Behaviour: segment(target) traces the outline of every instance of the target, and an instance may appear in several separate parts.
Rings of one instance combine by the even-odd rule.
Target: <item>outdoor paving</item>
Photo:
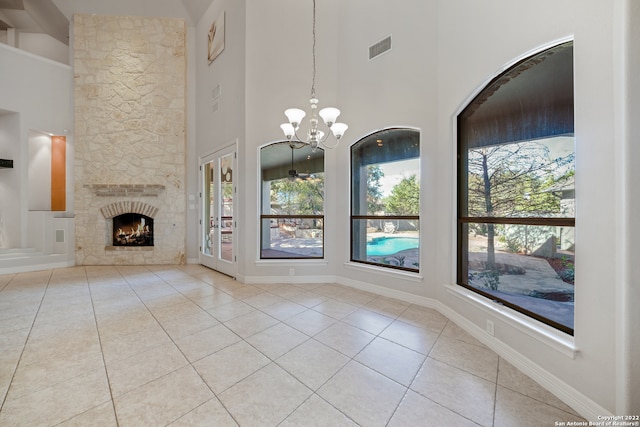
[[[480,279],[470,280],[470,285],[504,300],[556,322],[573,329],[574,321],[574,301],[557,301],[531,296],[534,292],[538,294],[551,294],[555,293],[574,294],[574,285],[567,283],[560,279],[555,271],[545,259],[531,256],[500,252],[496,252],[496,262],[522,268],[526,271],[525,274],[504,274],[499,276],[498,290],[494,290],[487,288]],[[487,256],[486,252],[469,252],[469,263],[485,261]]]
[[[573,292],[574,286],[565,282],[559,278],[556,272],[545,259],[531,256],[499,252],[495,253],[496,263],[504,264],[522,268],[527,272],[524,274],[505,274],[500,276],[499,290],[504,292],[525,295],[529,295],[532,291],[553,292]],[[469,262],[478,261],[486,261],[487,253],[469,252]]]
[[[483,278],[470,279],[470,285],[504,300],[566,326],[573,328],[574,318],[574,301],[556,301],[539,297],[542,294],[556,294],[572,295],[574,291],[574,285],[564,282],[545,259],[532,256],[496,251],[496,263],[504,264],[523,269],[526,274],[500,274],[497,289],[490,289],[485,286]],[[279,239],[272,247],[272,251],[281,251],[281,256],[285,253],[298,256],[308,256],[313,257],[322,256],[322,239],[312,238]],[[368,261],[413,267],[420,265],[419,249],[407,249],[394,254],[368,257]],[[469,264],[486,261],[487,253],[480,245],[476,248],[472,245],[472,249],[479,249],[479,252],[469,252]]]

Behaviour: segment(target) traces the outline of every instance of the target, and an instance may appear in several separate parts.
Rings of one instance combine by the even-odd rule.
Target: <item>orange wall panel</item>
[[[66,211],[66,136],[52,136],[51,141],[51,211]]]

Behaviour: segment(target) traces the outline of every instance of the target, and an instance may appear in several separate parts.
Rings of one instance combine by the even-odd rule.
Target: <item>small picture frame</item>
[[[212,24],[208,33],[208,61],[210,65],[220,53],[224,50],[225,44],[225,13],[226,12],[222,11],[215,20]]]

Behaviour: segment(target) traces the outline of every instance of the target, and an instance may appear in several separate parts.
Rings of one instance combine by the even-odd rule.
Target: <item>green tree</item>
[[[313,176],[311,177],[300,180],[298,190],[298,203],[300,214],[322,214],[324,210],[324,181],[323,177]]]
[[[382,191],[381,180],[384,176],[384,172],[379,165],[367,165],[367,212],[371,214],[384,210],[385,205],[384,204]]]
[[[394,186],[390,194],[386,200],[386,213],[394,215],[419,215],[420,203],[420,190],[419,183],[415,174],[408,177],[403,178],[398,184]]]
[[[549,216],[560,211],[559,199],[545,189],[557,181],[556,175],[560,170],[572,168],[574,154],[552,158],[547,145],[534,141],[481,147],[468,150],[468,215],[472,217],[538,217]],[[495,270],[495,248],[496,226],[488,223],[486,227],[487,239],[487,269]]]
[[[324,181],[323,174],[319,174],[303,178],[290,178],[275,180],[271,182],[271,205],[280,207],[282,214],[293,215],[313,215],[322,214],[324,207]]]

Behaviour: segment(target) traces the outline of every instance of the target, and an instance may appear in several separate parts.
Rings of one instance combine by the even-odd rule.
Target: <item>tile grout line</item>
[[[322,396],[318,395],[316,391],[312,389],[293,374],[278,364],[276,360],[277,359],[287,354],[305,343],[311,340],[320,343],[318,344],[327,345],[316,340],[313,336],[308,335],[302,331],[298,331],[307,336],[306,340],[290,349],[282,355],[278,356],[278,358],[273,359],[268,355],[263,352],[250,343],[247,339],[264,331],[279,324],[282,324],[289,327],[295,328],[289,325],[283,320],[278,319],[263,311],[264,307],[260,308],[247,303],[255,310],[260,312],[268,316],[273,318],[279,322],[275,325],[273,325],[244,338],[236,334],[241,340],[268,359],[270,363],[257,369],[243,378],[238,380],[235,384],[228,387],[225,391],[231,388],[235,385],[238,384],[271,364],[275,365],[281,369],[305,387],[311,392],[310,396],[293,409],[294,410],[282,419],[279,424],[283,422],[297,410],[301,406],[310,399],[314,395],[335,409],[342,414],[347,418],[355,422],[353,419],[329,402],[325,400]],[[359,362],[355,361],[353,357],[350,357],[338,351],[341,354],[349,358],[349,362],[347,362],[339,369],[328,379],[321,385],[317,388],[319,389],[325,384],[329,381],[339,372],[351,361]],[[220,399],[216,393],[211,390],[214,395],[234,420],[234,421],[238,422],[235,418]],[[305,311],[310,310],[314,311],[317,313],[325,315],[324,313],[317,312],[311,307],[302,306],[305,307]],[[339,322],[349,326],[354,326],[348,324],[344,322],[340,319],[333,318],[337,323]],[[258,288],[271,295],[280,296],[262,288],[258,287]],[[327,297],[327,300],[332,300],[342,302],[334,297]],[[287,298],[282,298],[290,302],[295,303]],[[322,330],[325,330],[333,325],[330,325]],[[204,383],[208,385],[205,380],[201,377]],[[244,302],[241,298],[237,300]],[[223,322],[220,323],[226,327]],[[321,331],[315,334],[321,333],[321,332]],[[357,328],[361,330],[363,329]],[[369,333],[371,332],[365,331]],[[376,337],[379,335],[375,335]]]
[[[226,406],[196,368],[195,368],[194,363],[211,355],[207,355],[193,362],[185,355],[183,351],[175,341],[171,335],[166,331],[162,325],[144,302],[142,301],[143,304],[159,325],[177,349],[182,355],[184,357],[188,364],[198,376],[203,383],[210,391],[212,393],[213,397],[194,408],[181,415],[166,425],[169,425],[199,408],[200,407],[214,399],[217,400],[231,418],[239,426],[240,424],[233,414],[229,410]],[[207,313],[213,318],[218,321],[220,320],[217,319],[206,310],[193,301],[182,292],[153,271],[148,270],[157,277],[181,295],[185,297],[194,304],[198,306],[202,310]],[[214,286],[203,281],[189,273],[185,271],[185,273],[208,286],[214,288]],[[244,339],[238,335],[221,322],[219,324],[223,326],[232,333],[242,340]],[[234,343],[217,350],[220,351],[237,343]],[[164,375],[169,375],[169,373]]]
[[[312,340],[322,345],[327,345],[308,335],[302,331],[298,331],[307,336],[306,340],[290,349],[288,351],[274,359],[267,355],[247,341],[246,339],[241,337],[242,340],[270,360],[270,363],[258,369],[244,378],[239,380],[233,385],[227,388],[225,391],[231,388],[245,379],[253,375],[257,372],[272,364],[281,369],[297,381],[311,392],[311,394],[297,406],[276,425],[280,425],[284,422],[302,406],[314,396],[317,397],[332,407],[350,420],[357,424],[353,419],[318,394],[317,391],[312,389],[294,374],[290,372],[284,367],[277,363],[276,359],[280,358],[306,343]],[[349,360],[330,377],[317,388],[318,390],[321,388],[343,369],[353,359],[349,358]],[[288,325],[283,321],[279,321],[279,323],[294,328]],[[264,331],[259,331],[249,337],[259,334]],[[349,357],[340,352],[332,348],[335,351],[344,356]],[[332,326],[332,324],[323,330],[323,331]],[[262,312],[261,309],[256,308],[257,310]],[[312,308],[307,308],[308,310],[312,310]],[[316,335],[322,332],[320,330]],[[339,322],[340,320],[333,318]]]
[[[115,406],[115,398],[113,394],[113,391],[106,361],[104,354],[104,350],[102,342],[102,338],[95,309],[92,287],[86,267],[83,267],[84,269],[90,296],[92,309],[94,316],[94,320],[100,346],[101,354],[104,367],[104,371],[107,382],[109,389],[110,398],[114,416],[116,422],[116,426],[119,426],[120,422],[118,416],[117,410]],[[115,268],[114,270],[124,279],[119,271]]]
[[[172,371],[166,373],[145,383],[140,385],[133,389],[123,393],[122,396],[161,378],[165,377],[188,365],[192,366],[190,362],[174,341],[170,334],[169,334],[146,304],[124,273],[118,268],[120,266],[111,266],[120,276],[139,301],[153,318],[166,335],[168,338],[185,359],[187,365],[182,366]],[[107,375],[107,379],[109,383],[110,391],[114,408],[114,413],[116,416],[116,422],[119,423],[115,406],[115,399],[112,392],[108,372],[104,358],[104,352],[103,355],[103,360],[105,364],[105,368]],[[180,291],[176,289],[168,282],[163,278],[147,268],[148,267],[144,267],[145,270],[150,273],[182,295],[183,295]]]
[[[0,294],[18,275],[18,273],[13,273],[13,277],[4,284],[0,290]]]
[[[400,400],[389,418],[385,424],[386,427],[391,421],[409,392],[410,391],[416,393],[411,387],[424,365],[427,361],[437,342],[440,337],[448,324],[449,320],[447,318],[447,321],[440,332],[439,332],[438,336],[429,350],[420,366],[416,371],[411,380],[406,388],[405,392]],[[398,320],[398,317],[407,311],[411,306],[410,306],[397,316],[395,320]],[[385,330],[390,326],[389,324]]]
[[[249,303],[244,302],[243,298],[239,298],[229,294],[231,296],[239,301],[243,302],[251,307],[255,310],[260,312],[278,321],[278,323],[274,325],[270,326],[251,335],[246,337],[246,338],[239,335],[229,328],[224,324],[226,322],[220,322],[220,324],[224,326],[238,337],[241,341],[245,343],[268,359],[270,362],[266,365],[259,368],[242,378],[237,380],[234,384],[226,388],[222,393],[227,390],[228,390],[237,384],[250,377],[271,364],[273,364],[281,369],[294,378],[310,391],[311,395],[297,406],[293,411],[284,418],[279,424],[283,422],[301,406],[307,401],[314,395],[321,399],[328,404],[341,413],[346,417],[351,420],[353,419],[346,414],[345,414],[329,402],[328,402],[321,396],[317,394],[314,390],[310,388],[303,382],[294,375],[278,364],[275,359],[273,359],[268,355],[263,352],[250,343],[247,339],[264,331],[279,324],[295,328],[286,324],[284,320],[281,320],[270,315],[270,314],[263,311],[264,306],[262,308],[254,306]],[[216,398],[229,414],[235,422],[239,423],[233,415],[219,398],[217,393],[215,393],[204,379],[200,374],[194,367],[194,369]],[[285,353],[286,354],[298,347],[302,345],[310,340],[313,340],[323,345],[327,345],[316,340],[302,331],[298,331],[307,336],[307,339],[301,343],[290,349]],[[280,296],[262,288],[258,287],[257,288],[262,290],[264,293],[268,293],[271,295]],[[315,313],[324,314],[314,310],[310,307],[302,306],[305,307],[305,311],[310,310],[317,312]],[[329,378],[323,385],[327,382],[345,366],[348,362]],[[334,297],[327,297],[328,300],[332,300],[339,301]],[[296,303],[286,298],[280,297],[289,302]],[[341,319],[331,318],[338,322],[342,322]],[[180,293],[186,297],[182,292],[176,289],[176,291]],[[332,325],[325,327],[325,329],[329,328]],[[215,286],[208,284],[206,285],[210,286],[215,287]],[[204,358],[210,356],[210,355],[202,357]],[[241,317],[242,315],[233,318]],[[234,319],[230,319],[226,321],[233,320]],[[278,357],[278,358],[283,356],[284,354]],[[351,357],[350,361],[354,359]],[[322,387],[321,385],[318,389]],[[187,415],[183,414],[182,416]],[[194,302],[194,304],[198,304]],[[274,303],[273,305],[278,303]],[[212,317],[216,317],[212,315]],[[230,346],[224,347],[226,348]],[[223,349],[217,350],[219,351]]]
[[[499,388],[502,388],[526,398],[531,399],[541,404],[552,407],[568,415],[568,416],[577,415],[566,410],[552,403],[548,403],[533,396],[530,396],[519,391],[506,385],[499,384],[497,378],[496,383],[496,403],[497,401],[497,392]],[[498,369],[498,375],[500,371],[500,359],[508,363],[505,359],[499,356]],[[543,388],[547,392],[549,391]],[[537,386],[539,384],[536,382]]]
[[[447,318],[447,322],[437,337],[420,369],[423,368],[425,363],[430,359],[444,364],[452,368],[454,368],[478,378],[487,381],[486,379],[466,370],[450,364],[451,363],[430,357],[439,340],[442,336],[446,327],[450,322],[454,324],[456,323]],[[414,390],[409,385],[409,389],[415,393],[446,410],[466,419],[475,424],[479,424],[476,421],[459,412],[440,403]],[[419,369],[412,381],[412,385],[420,371]],[[495,417],[492,413],[492,427],[495,422]],[[496,397],[494,394],[494,412],[495,414]],[[464,343],[465,342],[454,337],[448,337],[456,340]],[[495,385],[497,386],[497,376]]]
[[[455,323],[444,316],[446,321],[438,333],[432,344],[428,349],[425,354],[397,342],[390,338],[383,337],[382,335],[397,322],[402,323],[422,329],[426,331],[433,331],[427,325],[437,326],[438,322],[434,324],[435,319],[425,316],[418,311],[408,312],[413,307],[430,309],[416,304],[410,304],[402,308],[402,311],[396,314],[394,308],[399,308],[388,305],[384,305],[389,311],[378,311],[383,309],[381,304],[378,305],[379,308],[370,308],[366,306],[379,298],[384,297],[379,295],[373,299],[363,304],[365,297],[356,295],[348,295],[344,292],[336,294],[336,290],[327,288],[326,292],[333,296],[328,296],[323,294],[302,288],[304,292],[311,292],[327,299],[311,307],[298,303],[292,299],[292,294],[287,292],[287,296],[285,297],[268,289],[258,286],[254,287],[261,292],[253,296],[257,296],[264,292],[278,297],[290,303],[300,305],[304,310],[291,316],[287,314],[295,311],[294,309],[279,311],[270,310],[279,317],[275,317],[264,310],[281,302],[276,302],[263,307],[255,306],[244,301],[249,298],[249,289],[242,289],[236,297],[227,291],[232,288],[234,292],[241,288],[217,287],[216,283],[221,284],[213,275],[209,279],[214,281],[211,284],[208,277],[199,278],[196,271],[187,271],[187,269],[167,270],[167,274],[162,275],[162,270],[155,271],[146,266],[135,266],[144,268],[144,273],[140,274],[139,270],[125,270],[116,266],[108,266],[111,267],[105,280],[109,279],[116,280],[118,273],[136,298],[131,301],[138,300],[164,332],[171,342],[185,359],[187,363],[183,366],[141,385],[135,386],[138,388],[157,380],[187,366],[187,364],[194,370],[200,379],[207,387],[213,396],[171,421],[174,422],[204,405],[205,403],[212,402],[214,397],[221,406],[225,410],[227,415],[237,423],[239,423],[234,416],[224,404],[218,396],[195,368],[193,364],[204,358],[235,344],[230,344],[225,347],[218,349],[212,353],[192,362],[186,355],[177,343],[178,338],[182,337],[184,332],[190,329],[182,329],[181,325],[176,325],[176,328],[179,332],[175,339],[167,331],[163,325],[153,313],[147,305],[148,302],[154,299],[151,287],[156,283],[152,280],[148,283],[150,287],[146,287],[147,283],[141,279],[146,279],[145,273],[150,273],[159,279],[158,281],[166,285],[178,293],[175,295],[180,295],[213,318],[239,339],[239,342],[243,342],[265,357],[271,362],[257,369],[244,378],[237,381],[232,386],[228,387],[225,391],[241,382],[248,377],[263,369],[271,364],[278,367],[300,383],[306,387],[311,393],[281,420],[278,424],[286,421],[311,399],[315,396],[323,402],[328,405],[348,419],[354,421],[351,417],[325,399],[318,393],[326,384],[334,379],[339,373],[344,371],[346,366],[352,362],[370,370],[383,377],[405,388],[403,393],[398,402],[390,413],[390,417],[386,420],[385,425],[389,425],[399,412],[402,404],[409,394],[409,390],[450,412],[475,423],[476,422],[454,410],[425,396],[411,388],[421,371],[429,360],[440,362],[483,380],[487,381],[486,378],[467,370],[451,364],[453,360],[438,360],[435,356],[441,357],[446,354],[436,350],[438,345],[444,346],[449,339],[473,345],[478,345],[467,341],[454,330],[451,330],[445,333],[448,325]],[[180,271],[198,282],[193,285],[202,285],[230,296],[235,301],[241,302],[248,305],[253,310],[274,319],[277,324],[271,325],[244,338],[229,328],[224,322],[220,321],[210,312],[204,309],[203,305],[207,304],[208,292],[206,289],[202,289],[206,295],[198,295],[197,290],[201,290],[198,287],[188,288],[192,283],[189,281],[183,282],[185,286],[181,286],[182,283],[172,279],[175,277],[171,272]],[[7,402],[11,402],[16,399],[10,397],[10,392],[16,392],[17,383],[14,384],[16,377],[22,362],[27,362],[32,359],[28,356],[32,353],[25,350],[28,348],[32,349],[32,345],[28,347],[31,340],[36,338],[39,330],[36,326],[42,324],[45,318],[49,318],[48,314],[50,314],[48,309],[50,304],[57,305],[57,299],[61,295],[56,285],[61,284],[75,284],[75,281],[61,281],[56,273],[56,269],[52,269],[49,273],[48,279],[44,274],[36,278],[40,280],[35,281],[35,292],[32,292],[30,281],[25,281],[25,286],[16,289],[25,289],[24,295],[32,299],[31,295],[41,293],[40,299],[29,303],[31,305],[25,305],[26,308],[32,307],[31,310],[35,312],[32,319],[21,349],[17,348],[15,354],[19,354],[9,381],[9,385],[0,405],[0,413],[3,409],[7,410],[14,406],[7,406]],[[293,351],[311,340],[333,350],[347,358],[345,363],[340,366],[330,377],[317,387],[315,391],[277,362],[279,358]],[[424,355],[424,359],[409,381],[407,387],[373,367],[368,366],[366,360],[362,362],[355,359],[360,355],[378,338],[403,348]],[[252,337],[278,325],[283,325],[291,328],[306,336],[303,342],[297,344],[293,347],[287,349],[282,355],[271,357],[249,342],[248,340]],[[319,334],[331,327],[338,324],[371,334],[372,338],[352,356],[347,355],[341,351],[336,349],[331,346],[324,343],[315,338]],[[118,420],[118,414],[116,410],[112,387],[106,362],[103,344],[103,338],[100,334],[100,330],[98,322],[98,313],[96,310],[96,303],[101,301],[94,300],[94,296],[98,296],[96,285],[100,285],[101,281],[94,281],[93,285],[89,277],[92,271],[88,268],[83,266],[82,271],[84,274],[85,284],[80,279],[78,284],[86,286],[89,292],[89,299],[91,306],[95,328],[98,338],[105,373],[110,394],[111,405],[117,426],[124,420]],[[335,322],[325,327],[318,332],[314,332],[314,335],[309,335],[303,331],[287,323],[288,320],[296,316],[306,312],[312,312],[326,316]],[[496,375],[495,381],[492,381],[494,386],[493,395],[492,421],[490,425],[495,425],[498,411],[498,395],[500,389],[506,390],[510,390],[526,398],[531,399],[558,410],[569,415],[573,414],[553,404],[513,389],[512,387],[499,385],[500,375],[503,370],[500,363],[503,359],[498,356],[498,362],[495,369]],[[319,310],[318,306],[329,301],[339,302],[353,306],[355,310],[346,315],[339,318],[330,316]],[[377,332],[374,332],[364,329],[367,325],[367,314],[363,313],[362,317],[355,316],[350,318],[351,315],[361,310],[366,311],[377,315],[387,317],[392,321],[380,330],[378,330],[383,320],[373,317],[371,319],[375,328],[368,328]],[[172,318],[164,322],[168,328],[172,322],[177,319],[181,319],[189,315],[190,311],[186,310],[189,307],[185,307],[186,312],[181,309],[166,315],[172,315],[179,314],[180,317]],[[11,280],[4,285],[0,291],[0,298],[4,290],[12,290],[12,287],[21,276],[16,273]],[[97,407],[105,404],[107,400],[71,417],[63,422],[68,421]],[[390,371],[390,375],[398,377],[401,381],[406,382],[404,373],[396,374]],[[428,343],[432,337],[419,335],[415,335],[421,339],[421,342]],[[287,340],[287,342],[283,342],[281,346],[275,348],[286,348],[296,340]],[[190,332],[184,336],[192,335],[208,328],[204,328],[195,332]],[[385,369],[385,365],[379,365],[371,364],[381,369]],[[159,289],[156,295],[161,295],[165,288]],[[200,322],[194,322],[194,327],[202,323]],[[420,332],[411,330],[412,335]],[[403,340],[409,345],[412,345],[410,341]],[[267,352],[272,353],[269,348],[265,347]],[[113,313],[119,314],[119,309]],[[138,273],[141,280],[138,282]],[[241,285],[244,287],[253,285]],[[286,319],[283,313],[287,313]],[[404,314],[408,315],[401,319]],[[188,297],[187,293],[193,295]],[[112,275],[115,269],[116,274]],[[339,314],[336,310],[334,314]],[[286,291],[282,290],[283,295]],[[312,320],[316,318],[311,316]],[[79,270],[78,274],[82,274]],[[193,293],[190,292],[193,288]],[[347,299],[340,299],[342,297]]]
[[[26,337],[19,357],[12,374],[11,379],[3,400],[0,405],[0,413],[1,413],[6,403],[13,384],[14,379],[18,369],[22,360],[23,355],[30,337],[33,330],[34,325],[41,308],[50,283],[54,271],[53,269],[49,271],[49,276],[42,292],[42,296],[38,305],[37,309],[30,326],[29,327],[29,332]],[[7,285],[17,278],[18,274],[17,273]],[[3,290],[7,287],[5,286]]]
[[[314,395],[356,424],[358,424],[354,419],[320,395],[317,392],[339,374],[349,363],[354,362],[398,384],[406,389],[403,395],[386,424],[390,421],[403,399],[409,389],[409,387],[403,385],[370,367],[369,367],[354,359],[377,338],[386,339],[380,336],[397,318],[411,306],[409,305],[393,319],[393,321],[377,334],[373,334],[370,332],[350,324],[343,321],[348,315],[340,319],[331,318],[337,321],[314,335],[317,335],[337,323],[341,323],[347,326],[350,326],[375,336],[369,342],[353,356],[349,356],[319,341],[312,336],[304,342],[312,340],[331,349],[350,359],[344,364],[318,387],[317,390],[313,390],[293,374],[286,369],[281,367],[275,360],[271,362],[274,363],[310,390],[312,394],[283,419],[279,424],[283,422]],[[345,301],[338,300],[334,297],[328,297],[329,300],[344,302]],[[286,354],[303,344],[303,343],[289,350]],[[357,308],[354,312],[364,307],[363,305]],[[316,312],[320,314],[324,314],[317,311]],[[313,308],[308,309],[315,311]]]
[[[500,356],[498,356],[498,360],[496,366],[496,378],[494,392],[494,398],[492,416],[492,426],[495,426],[496,418],[496,414],[498,399],[498,383],[499,379],[500,363]]]
[[[100,353],[102,360],[104,369],[105,379],[107,380],[107,384],[109,388],[110,399],[109,400],[111,404],[113,411],[114,417],[116,421],[116,426],[119,425],[116,413],[108,375],[106,369],[106,364],[102,347],[102,343],[100,335],[98,329],[97,321],[92,293],[90,284],[85,266],[81,266],[82,270],[84,271],[85,283],[89,294],[89,298],[93,315],[96,333],[100,347]],[[102,405],[107,402],[102,402],[82,412],[75,414],[69,418],[63,421],[58,424],[59,425],[76,417],[86,413],[95,408]]]

